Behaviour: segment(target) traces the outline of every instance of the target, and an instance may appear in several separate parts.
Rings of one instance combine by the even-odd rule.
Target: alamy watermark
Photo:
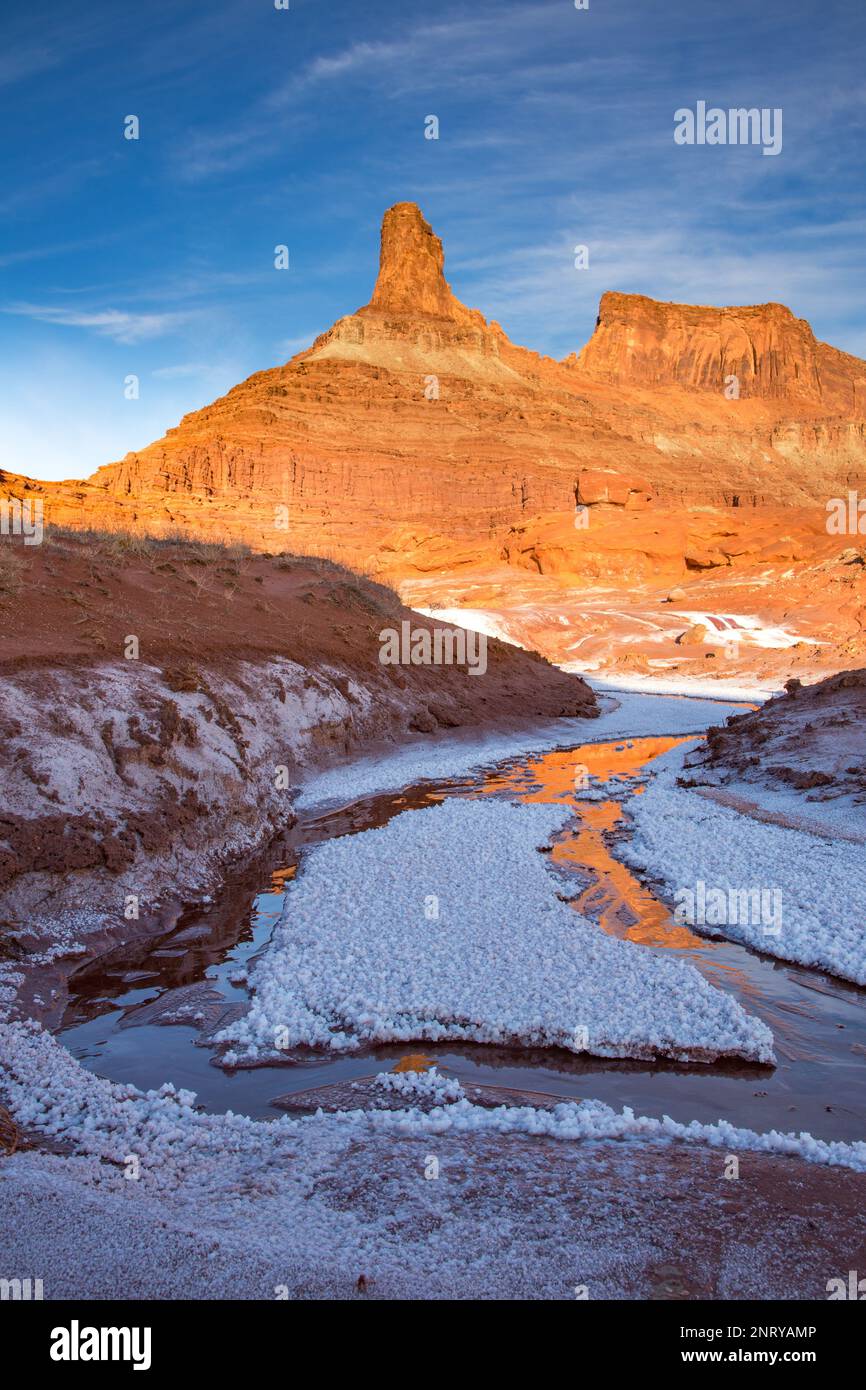
[[[829,535],[866,535],[866,497],[860,497],[856,490],[849,490],[846,498],[831,498],[826,502],[827,517],[825,525]]]
[[[9,498],[0,500],[0,535],[5,536],[11,535],[23,537],[25,545],[38,545],[42,543],[44,530],[43,525],[43,499],[29,499]]]
[[[676,890],[674,897],[677,905],[674,915],[675,923],[695,926],[718,925],[745,925],[762,926],[764,935],[780,936],[782,928],[782,895],[778,888],[749,887],[739,888],[708,887],[704,880],[698,880],[694,887],[683,887]]]
[[[78,1320],[72,1320],[70,1327],[56,1326],[51,1333],[50,1359],[54,1361],[118,1361],[131,1362],[133,1371],[150,1369],[152,1329],[148,1327],[127,1327],[81,1326]]]
[[[699,100],[694,111],[690,108],[680,108],[674,114],[674,141],[679,145],[761,145],[763,156],[776,156],[782,151],[783,108],[732,108],[727,110],[715,107],[708,107],[706,101]]]
[[[847,1300],[860,1301],[866,1300],[866,1278],[858,1278],[858,1270],[848,1270],[847,1281],[841,1277],[832,1278],[827,1281],[826,1288],[829,1301]]]
[[[466,665],[469,675],[483,675],[487,668],[487,639],[485,634],[459,628],[438,627],[432,630],[425,627],[413,628],[409,620],[403,620],[399,628],[385,628],[379,634],[379,662],[384,665]]]
[[[0,1278],[0,1301],[27,1301],[44,1299],[43,1278]]]

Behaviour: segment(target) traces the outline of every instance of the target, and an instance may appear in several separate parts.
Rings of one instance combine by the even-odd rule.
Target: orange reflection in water
[[[706,948],[708,943],[673,921],[670,912],[637,877],[611,854],[605,839],[623,820],[622,804],[615,800],[589,801],[580,798],[578,788],[587,785],[586,777],[604,781],[617,777],[632,781],[650,761],[689,739],[678,737],[652,737],[612,743],[588,744],[566,752],[553,752],[488,777],[481,794],[515,792],[521,800],[572,805],[578,818],[577,827],[566,829],[554,843],[552,857],[557,863],[572,867],[590,881],[571,902],[575,909],[600,925],[609,934],[644,944],[672,949]],[[644,790],[631,786],[631,792]]]
[[[426,1071],[437,1065],[436,1058],[420,1053],[412,1053],[402,1056],[392,1069],[396,1073]]]

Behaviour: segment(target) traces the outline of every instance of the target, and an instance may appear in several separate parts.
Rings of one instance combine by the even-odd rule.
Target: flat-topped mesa
[[[864,390],[862,363],[816,339],[807,320],[797,318],[780,303],[726,307],[697,306],[657,301],[642,295],[607,292],[601,298],[595,333],[579,355],[567,360],[590,376],[619,385],[654,386],[677,385],[699,390],[726,392],[730,398],[747,397],[800,400],[838,411],[863,408]]]

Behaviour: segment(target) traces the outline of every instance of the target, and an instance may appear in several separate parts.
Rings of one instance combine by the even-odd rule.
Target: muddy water
[[[498,796],[569,804],[576,820],[555,842],[551,858],[574,875],[573,905],[602,930],[638,942],[648,949],[681,952],[718,987],[732,992],[747,1010],[763,1017],[774,1033],[778,1065],[645,1063],[578,1057],[565,1052],[465,1045],[424,1050],[426,1056],[463,1080],[554,1093],[565,1098],[599,1098],[614,1106],[682,1120],[723,1118],[758,1129],[807,1130],[822,1138],[861,1139],[866,1129],[866,991],[815,971],[782,963],[731,943],[705,939],[674,923],[666,906],[638,876],[615,857],[617,838],[626,834],[628,798],[641,794],[641,770],[682,739],[654,738],[583,745],[491,768],[465,780],[407,788],[398,794],[369,797],[330,813],[308,818],[272,844],[264,858],[233,878],[219,902],[188,914],[172,933],[142,949],[103,960],[76,975],[62,1035],[68,1048],[95,1072],[148,1089],[168,1080],[195,1091],[205,1108],[273,1117],[272,1100],[279,1095],[393,1068],[407,1052],[406,1046],[382,1046],[348,1057],[307,1060],[225,1074],[201,1039],[201,1029],[213,1030],[227,1009],[243,1010],[248,989],[237,977],[267,944],[306,848],[324,840],[365,830],[403,812],[449,797]],[[586,777],[623,779],[623,794],[601,802],[579,799]],[[185,1006],[190,1022],[167,1025],[157,1018]]]

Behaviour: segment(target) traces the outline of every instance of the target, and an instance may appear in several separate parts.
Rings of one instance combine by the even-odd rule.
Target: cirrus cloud
[[[133,344],[165,335],[190,319],[189,314],[172,312],[164,313],[132,313],[111,308],[94,311],[83,311],[64,307],[27,304],[14,304],[5,307],[3,313],[27,317],[37,321],[54,325],[86,329],[124,344]]]

